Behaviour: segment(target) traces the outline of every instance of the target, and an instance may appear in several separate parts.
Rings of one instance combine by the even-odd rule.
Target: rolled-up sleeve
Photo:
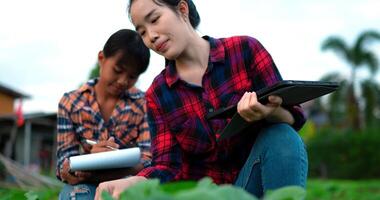
[[[247,60],[249,66],[250,66],[249,70],[253,79],[254,90],[258,90],[264,87],[270,86],[282,80],[281,75],[272,58],[268,51],[267,51],[259,41],[251,37],[247,37],[248,42],[248,46],[250,49],[251,55],[253,59]],[[299,104],[294,106],[284,106],[284,108],[288,110],[292,115],[295,121],[292,127],[296,130],[300,130],[305,123],[306,119],[303,109]]]
[[[76,138],[74,129],[72,121],[70,117],[69,111],[72,104],[70,102],[70,98],[65,94],[61,99],[59,103],[57,117],[57,157],[56,176],[61,181],[60,170],[65,159],[75,155],[79,155],[79,143]]]

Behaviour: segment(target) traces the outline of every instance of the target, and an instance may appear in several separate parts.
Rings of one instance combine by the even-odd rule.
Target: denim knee
[[[261,130],[252,148],[249,156],[239,174],[235,183],[235,185],[243,188],[258,197],[261,197],[266,190],[274,189],[289,185],[296,185],[305,187],[308,167],[306,150],[302,140],[294,129],[290,126],[284,123],[269,125]]]
[[[65,184],[59,195],[59,200],[93,200],[95,196],[96,188],[98,186],[91,184],[81,184],[73,185]]]
[[[301,138],[298,134],[290,125],[283,123],[277,123],[279,124],[274,124],[264,128],[259,135],[256,141],[256,148],[263,148],[264,153],[273,153],[281,157],[287,157],[297,155],[300,153],[300,148],[304,148],[304,144]]]
[[[264,145],[261,147],[262,151],[262,156],[261,154],[263,168],[262,169],[262,173],[267,174],[263,177],[281,177],[281,179],[277,181],[269,181],[263,180],[266,187],[266,189],[275,188],[287,185],[296,185],[304,187],[306,186],[307,173],[308,169],[308,160],[305,146],[301,138],[295,130],[290,125],[283,123],[275,124],[264,128],[257,141],[257,146]]]

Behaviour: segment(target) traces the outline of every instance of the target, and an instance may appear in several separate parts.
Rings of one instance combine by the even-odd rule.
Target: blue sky
[[[85,82],[91,69],[96,62],[97,53],[103,46],[110,34],[122,28],[134,29],[129,20],[126,12],[127,0],[13,0],[0,2],[0,83],[32,96],[31,100],[25,100],[23,108],[25,112],[56,112],[58,101],[64,92],[76,89],[81,83]],[[337,71],[348,75],[349,66],[332,52],[321,52],[320,47],[323,40],[332,35],[339,35],[351,44],[360,32],[370,29],[380,30],[380,1],[376,0],[235,0],[194,0],[201,17],[201,23],[199,29],[200,35],[209,35],[215,37],[226,37],[234,35],[249,35],[258,39],[270,52],[284,79],[317,80],[326,73]],[[137,84],[141,89],[146,90],[152,80],[163,68],[163,59],[152,52],[151,64],[147,72],[143,74]],[[380,43],[371,46],[380,58]],[[366,76],[367,72],[363,70],[358,76]]]

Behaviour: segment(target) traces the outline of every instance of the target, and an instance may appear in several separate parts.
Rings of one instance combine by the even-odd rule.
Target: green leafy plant
[[[60,189],[56,188],[57,189],[50,189],[42,190],[44,189],[38,190],[31,190],[25,193],[24,194],[24,198],[25,196],[27,200],[48,200],[57,199],[56,197],[58,196]]]
[[[120,196],[120,200],[134,199],[135,200],[195,200],[193,199],[202,200],[216,199],[221,200],[233,200],[237,199],[242,200],[256,200],[258,199],[241,188],[230,185],[223,185],[219,186],[213,183],[210,178],[205,178],[197,182],[185,181],[162,184],[156,179],[141,182],[124,191]],[[306,191],[302,188],[297,186],[291,186],[268,192],[263,199],[268,200],[293,200],[304,199],[306,195]],[[102,198],[106,200],[114,200],[107,192],[102,192]]]

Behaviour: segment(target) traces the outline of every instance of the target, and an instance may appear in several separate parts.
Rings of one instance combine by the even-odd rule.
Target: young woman
[[[305,186],[307,174],[307,157],[304,145],[296,131],[301,128],[305,121],[301,106],[281,107],[282,99],[276,96],[270,96],[267,104],[263,105],[257,99],[255,91],[278,82],[282,79],[270,55],[256,39],[246,36],[237,36],[228,38],[216,39],[208,36],[200,37],[195,30],[200,21],[196,8],[191,0],[131,0],[129,9],[132,22],[146,45],[166,59],[165,69],[156,77],[146,94],[148,113],[148,118],[152,139],[152,166],[144,169],[134,177],[101,183],[97,189],[97,196],[103,189],[116,196],[126,188],[135,183],[150,178],[158,178],[163,182],[179,180],[197,180],[208,175],[217,184],[229,183],[238,186],[259,197],[267,190],[289,185]],[[237,103],[237,110],[241,117],[252,124],[247,130],[229,139],[216,141],[221,131],[231,119],[221,119],[209,120],[205,117],[208,113]]]
[[[144,44],[141,38],[135,31],[123,29],[114,33],[107,41],[103,49],[98,55],[98,62],[100,66],[100,78],[91,80],[78,89],[64,94],[59,103],[58,113],[57,156],[57,168],[56,172],[58,179],[66,183],[60,194],[59,199],[94,199],[96,186],[99,182],[121,178],[130,175],[134,175],[144,167],[149,165],[151,157],[150,148],[150,138],[146,114],[146,108],[144,94],[134,86],[140,74],[146,70],[149,63],[150,54],[149,50]],[[107,151],[111,151],[107,146],[118,148],[125,148],[132,145],[140,147],[142,154],[142,162],[132,168],[91,171],[70,171],[68,158],[82,153],[86,154]],[[99,142],[94,145],[86,144],[86,139]]]

